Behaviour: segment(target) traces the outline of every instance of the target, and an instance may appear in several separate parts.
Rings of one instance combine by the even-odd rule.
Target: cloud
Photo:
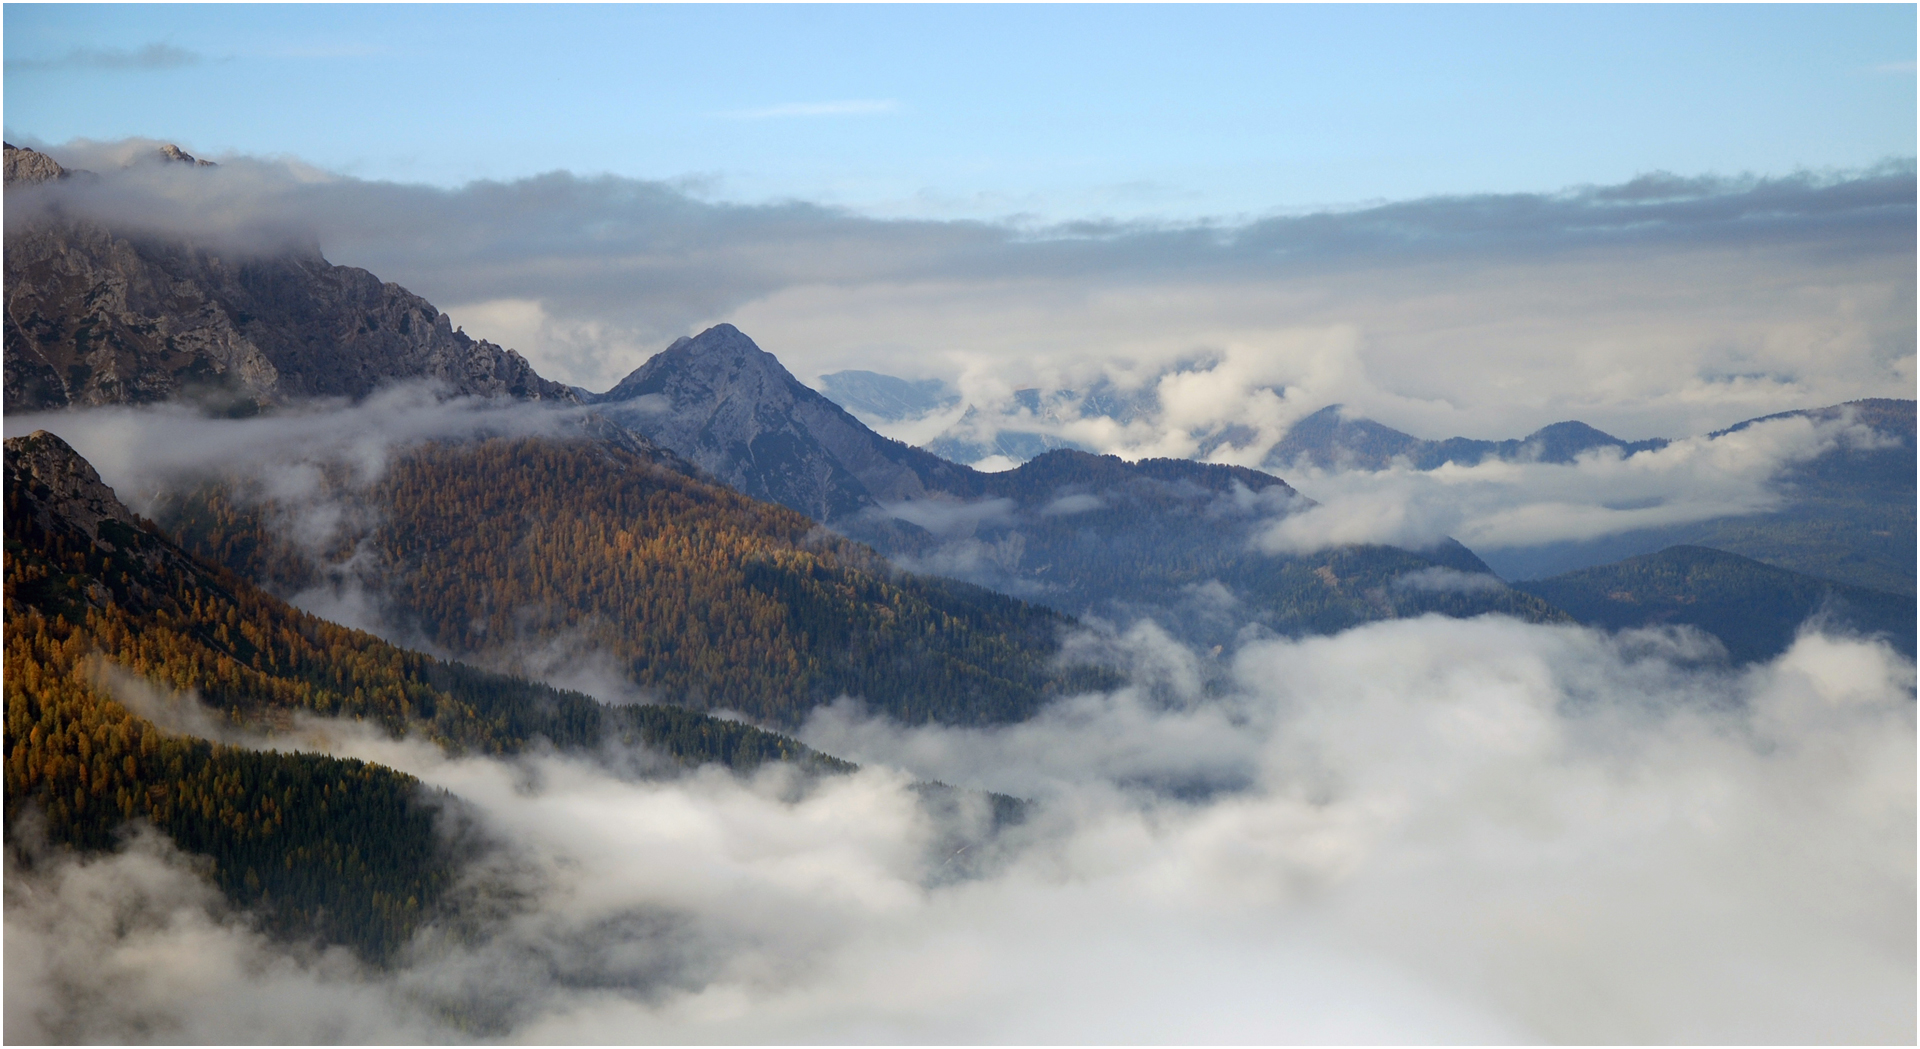
[[[1404,464],[1378,471],[1329,471],[1298,464],[1284,472],[1292,484],[1319,504],[1278,518],[1257,537],[1256,546],[1271,553],[1301,553],[1347,543],[1380,542],[1419,548],[1453,536],[1474,550],[1494,550],[1594,538],[1637,530],[1766,511],[1781,501],[1771,482],[1784,469],[1840,446],[1873,447],[1882,441],[1874,432],[1844,416],[1822,422],[1799,416],[1759,422],[1731,433],[1680,439],[1662,448],[1622,457],[1616,448],[1595,449],[1568,463],[1486,461],[1471,467],[1452,463],[1426,472]]]
[[[8,59],[5,64],[8,69],[19,71],[33,71],[71,69],[112,70],[165,70],[200,64],[206,60],[202,54],[157,41],[136,49],[76,47],[60,58],[46,59]]]
[[[1394,577],[1391,585],[1397,589],[1407,589],[1430,592],[1483,593],[1505,590],[1507,585],[1497,577],[1483,573],[1468,573],[1439,566],[1434,566]]]
[[[1043,516],[1068,516],[1104,508],[1106,504],[1100,496],[1087,493],[1081,493],[1062,496],[1050,502],[1038,512]]]
[[[1264,434],[1337,398],[1366,415],[1421,435],[1505,437],[1573,416],[1629,438],[1703,432],[1752,416],[1866,396],[1912,395],[1914,177],[1910,162],[1851,172],[1766,178],[1650,175],[1622,186],[1406,201],[1347,211],[1207,223],[1084,223],[1035,229],[1009,223],[882,220],[800,202],[747,206],[696,199],[672,183],[558,173],[449,190],[350,179],[283,160],[229,156],[216,169],[118,168],[126,144],[78,142],[47,148],[65,165],[112,172],[111,179],[9,191],[8,229],[55,207],[255,251],[318,242],[333,261],[366,267],[458,312],[472,334],[530,346],[556,378],[586,385],[623,375],[673,338],[721,320],[735,322],[802,377],[851,368],[947,379],[984,410],[1021,388],[1153,390],[1168,397],[1168,415],[1124,424],[1074,420],[1061,434],[1102,452],[1184,455],[1236,424]]]
[[[315,494],[321,486],[320,466],[345,466],[353,483],[368,484],[381,478],[393,451],[432,440],[500,436],[558,436],[576,433],[590,410],[472,397],[448,397],[433,383],[406,383],[388,387],[355,404],[323,399],[251,419],[210,419],[185,406],[109,407],[42,413],[13,413],[4,420],[8,438],[46,429],[59,435],[89,461],[124,503],[143,514],[159,492],[222,474],[257,484],[270,499],[295,500]]]
[[[414,629],[389,619],[385,608],[384,565],[353,539],[370,533],[380,511],[358,495],[383,477],[393,454],[428,441],[527,436],[566,437],[580,435],[591,409],[471,397],[449,397],[434,383],[406,383],[388,387],[355,404],[323,399],[249,419],[210,419],[185,406],[108,407],[6,416],[4,433],[11,438],[42,429],[58,434],[95,467],[104,482],[134,511],[151,517],[162,499],[219,479],[237,500],[258,500],[272,508],[263,523],[307,555],[318,576],[317,584],[301,592],[281,595],[302,609],[407,646],[441,653]],[[571,673],[582,672],[586,664],[574,663]]]
[[[724,112],[718,115],[730,119],[751,120],[885,114],[899,111],[901,107],[896,100],[841,100],[837,101],[806,103],[793,103]]]
[[[596,757],[455,758],[351,724],[311,721],[278,743],[379,761],[453,792],[492,849],[465,872],[465,885],[503,889],[499,917],[471,936],[425,932],[391,972],[272,943],[250,930],[164,842],[138,833],[117,855],[81,861],[46,850],[7,871],[6,1023],[21,1040],[466,1040],[477,1036],[541,1042],[1467,1041],[1911,1041],[1914,1029],[1914,668],[1881,645],[1808,633],[1778,660],[1738,672],[1707,661],[1685,632],[1601,633],[1488,618],[1380,623],[1331,637],[1247,645],[1224,688],[1203,688],[1181,669],[1197,659],[1151,629],[1118,640],[1137,657],[1135,686],[1063,700],[1022,724],[980,730],[898,726],[841,704],[818,712],[806,740],[868,764],[864,772],[799,787],[785,770],[638,778]],[[983,837],[981,809],[940,815],[917,802],[915,776],[1033,797],[1026,823]],[[955,828],[971,841],[956,877]]]

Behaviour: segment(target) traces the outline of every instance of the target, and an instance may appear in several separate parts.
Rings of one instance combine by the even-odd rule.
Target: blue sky
[[[1438,194],[1537,191],[1623,181],[1644,172],[1773,174],[1860,166],[1915,154],[1914,6],[1494,7],[523,6],[144,6],[8,4],[5,10],[5,129],[11,141],[161,137],[202,153],[289,154],[340,174],[447,186],[561,170],[679,181],[699,197],[737,201],[804,199],[892,217],[1174,218],[1243,216]]]

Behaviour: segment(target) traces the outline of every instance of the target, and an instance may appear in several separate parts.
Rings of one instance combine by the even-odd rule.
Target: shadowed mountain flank
[[[72,181],[48,157],[11,146],[6,147],[8,192],[35,194],[33,216],[6,225],[5,407],[8,412],[183,400],[235,415],[310,396],[361,398],[388,382],[434,380],[454,394],[573,401],[571,388],[540,378],[519,354],[467,336],[426,300],[361,269],[331,265],[313,248],[249,254],[132,229],[111,228],[68,213],[60,196]]]
[[[1655,553],[1515,586],[1546,599],[1586,624],[1613,629],[1662,625],[1693,625],[1721,639],[1736,662],[1767,660],[1786,650],[1804,623],[1815,618],[1828,628],[1838,627],[1884,637],[1909,659],[1915,653],[1915,607],[1912,597],[1845,585],[1782,569],[1734,554],[1697,546],[1677,546]]]

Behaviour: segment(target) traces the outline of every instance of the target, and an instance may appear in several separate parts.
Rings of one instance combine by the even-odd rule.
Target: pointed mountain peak
[[[1528,441],[1544,440],[1569,441],[1581,440],[1601,444],[1625,444],[1620,439],[1578,420],[1571,420],[1550,424],[1537,430],[1524,439]]]
[[[662,355],[670,354],[691,359],[736,359],[761,357],[775,367],[781,367],[776,358],[762,349],[749,337],[731,324],[721,323],[708,328],[696,335],[675,340]]]
[[[691,382],[710,387],[717,385],[736,386],[749,378],[761,392],[800,384],[780,362],[732,324],[721,323],[692,336],[681,336],[610,390],[591,399],[596,402],[609,404],[626,402]]]
[[[171,162],[183,163],[198,167],[209,167],[218,166],[214,162],[198,158],[186,152],[176,145],[168,142],[159,147],[157,152],[162,159]]]
[[[25,436],[4,440],[6,481],[10,502],[18,492],[29,512],[42,517],[44,526],[63,519],[90,537],[98,540],[102,522],[112,520],[131,527],[139,527],[135,516],[103,481],[90,463],[60,437],[42,429]]]

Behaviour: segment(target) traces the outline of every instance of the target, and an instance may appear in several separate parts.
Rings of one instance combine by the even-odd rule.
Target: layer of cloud
[[[1161,390],[1171,413],[1156,425],[1067,434],[1090,447],[1127,454],[1193,454],[1209,433],[1237,425],[1268,432],[1333,400],[1422,436],[1504,437],[1575,417],[1630,438],[1703,432],[1750,416],[1873,395],[1910,396],[1913,388],[1914,186],[1911,163],[1840,174],[1758,178],[1648,176],[1623,185],[1529,195],[1434,198],[1337,213],[1178,225],[1084,223],[1030,230],[1015,223],[883,221],[801,203],[744,207],[695,199],[675,184],[561,174],[447,190],[351,180],[289,162],[225,156],[219,169],[138,168],[95,183],[10,192],[8,223],[26,220],[51,202],[124,222],[257,249],[318,242],[335,261],[359,265],[469,314],[472,334],[501,337],[569,382],[600,384],[641,364],[649,349],[718,320],[735,322],[804,378],[847,368],[950,381],[984,408],[1018,388],[1084,389],[1099,379],[1122,391],[1159,383],[1197,355],[1227,363]],[[73,142],[50,150],[67,165],[116,171],[129,144]]]
[[[195,65],[206,60],[201,54],[163,42],[155,42],[136,49],[79,47],[71,50],[64,56],[49,59],[9,58],[4,64],[9,71],[75,70],[160,70]]]
[[[1291,483],[1320,504],[1276,520],[1257,540],[1270,553],[1301,553],[1347,543],[1378,542],[1421,548],[1452,536],[1476,551],[1535,546],[1764,511],[1781,502],[1771,482],[1782,470],[1840,446],[1871,448],[1884,442],[1873,430],[1844,416],[1820,423],[1803,416],[1769,420],[1718,437],[1702,436],[1676,441],[1660,449],[1622,457],[1617,448],[1595,449],[1566,464],[1490,460],[1474,466],[1450,464],[1426,472],[1402,464],[1379,472],[1322,470],[1302,465],[1285,471]]]
[[[384,592],[386,567],[356,540],[377,526],[379,509],[358,496],[383,477],[393,456],[425,441],[527,436],[565,437],[579,434],[591,409],[468,397],[450,397],[432,382],[390,386],[359,402],[317,401],[247,420],[207,418],[187,406],[110,407],[6,416],[4,430],[9,439],[43,429],[59,435],[90,463],[124,504],[151,517],[160,501],[214,481],[224,482],[232,496],[272,507],[264,523],[309,558],[321,581],[307,591],[281,595],[300,607],[334,621],[444,656],[413,629],[388,617]],[[592,661],[570,660],[566,687],[576,687]],[[562,661],[539,652],[527,653],[538,665],[557,667]],[[596,691],[611,700],[624,700],[630,688]]]
[[[481,1036],[545,1042],[1342,1042],[1521,1041],[1910,1042],[1914,1035],[1914,731],[1912,666],[1879,645],[1809,634],[1775,662],[1736,673],[1699,660],[1706,647],[1686,633],[1603,634],[1490,619],[1397,621],[1303,642],[1265,641],[1240,653],[1229,689],[1207,691],[1180,669],[1194,658],[1151,631],[1121,640],[1157,683],[1063,701],[1028,723],[985,731],[898,726],[841,705],[819,713],[807,740],[869,764],[867,771],[798,789],[782,769],[744,780],[714,770],[670,779],[636,778],[602,758],[455,759],[351,725],[309,723],[291,741],[400,767],[454,793],[494,850],[467,871],[466,890],[490,884],[505,904],[480,938],[424,933],[393,972],[270,943],[224,909],[189,865],[148,834],[111,857],[80,861],[45,853],[7,871],[6,1026],[20,1040],[460,1040]],[[941,847],[949,832],[907,786],[918,775],[1035,798],[1027,822],[986,840],[972,810],[972,853]]]
[[[1391,586],[1397,589],[1431,592],[1480,593],[1495,592],[1507,589],[1506,584],[1495,576],[1483,573],[1469,573],[1438,566],[1434,566],[1404,574],[1393,579]]]
[[[321,467],[345,466],[353,483],[366,484],[381,478],[394,451],[431,440],[499,436],[554,436],[577,432],[587,410],[469,397],[448,397],[432,383],[392,385],[356,404],[319,400],[267,416],[242,419],[213,419],[185,406],[121,407],[7,415],[4,434],[11,439],[43,428],[60,436],[88,460],[125,503],[142,513],[158,492],[223,474],[259,484],[269,498],[297,501],[319,490]]]

